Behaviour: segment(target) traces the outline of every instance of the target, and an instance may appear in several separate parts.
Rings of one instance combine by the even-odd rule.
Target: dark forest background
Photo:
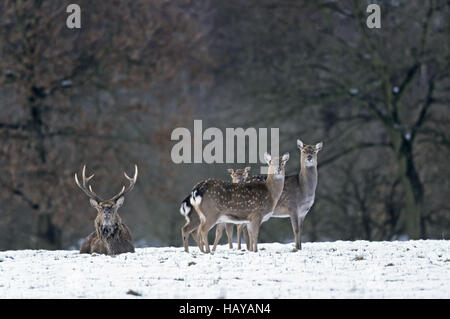
[[[71,1],[4,1],[0,1],[0,249],[40,248],[45,249],[79,248],[80,240],[92,231],[95,212],[85,195],[76,187],[73,176],[86,162],[88,173],[96,173],[93,184],[97,193],[108,197],[118,192],[124,183],[123,170],[132,175],[134,162],[139,166],[139,177],[135,188],[126,198],[119,214],[132,231],[137,246],[181,246],[180,228],[186,222],[179,212],[180,203],[198,181],[210,177],[229,179],[226,168],[242,168],[249,164],[174,164],[170,158],[172,130],[178,126],[192,129],[194,119],[203,119],[203,127],[280,128],[280,151],[291,153],[287,174],[298,174],[299,160],[296,138],[310,145],[323,140],[324,148],[319,154],[319,180],[315,203],[304,224],[304,241],[339,240],[393,240],[425,238],[448,239],[450,222],[450,148],[450,2],[443,0],[387,1],[286,1],[263,0],[253,1],[142,1],[77,1],[81,8],[81,29],[68,29],[66,7]],[[293,237],[289,219],[272,219],[261,226],[260,242],[291,242]],[[378,3],[381,8],[381,29],[369,29],[366,25],[368,3]],[[259,174],[259,164],[251,166],[254,174]]]

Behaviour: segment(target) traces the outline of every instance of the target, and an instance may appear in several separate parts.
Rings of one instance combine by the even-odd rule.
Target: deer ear
[[[321,143],[317,143],[316,146],[316,150],[317,152],[321,150],[323,146],[323,142],[319,142]]]
[[[115,205],[116,205],[117,208],[120,208],[123,204],[124,200],[124,196],[120,196],[116,201]]]
[[[245,172],[249,172],[251,169],[251,167],[245,167]]]
[[[233,174],[234,170],[232,169],[228,169],[228,171],[227,169],[228,173]]]
[[[297,139],[297,145],[299,149],[302,149],[304,146],[303,142],[299,139]]]
[[[98,208],[98,206],[99,206],[97,201],[91,198],[90,201],[91,206],[94,208]]]
[[[289,153],[285,153],[284,155],[283,153],[282,159],[285,163],[286,162],[289,160]]]
[[[264,158],[267,163],[270,164],[271,159],[271,155],[266,152],[264,154]]]

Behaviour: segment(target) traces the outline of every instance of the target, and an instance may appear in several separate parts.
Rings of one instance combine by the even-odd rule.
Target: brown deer
[[[233,247],[232,241],[233,237],[233,230],[234,224],[230,223],[221,223],[216,226],[216,233],[215,238],[214,245],[212,250],[215,251],[218,243],[222,237],[224,228],[225,228],[228,239],[229,248],[232,249]],[[233,183],[237,183],[245,181],[251,168],[246,166],[244,169],[238,169],[234,170],[232,169],[228,169]],[[243,224],[237,225],[238,233],[238,249],[240,249],[240,237],[242,229]],[[248,239],[246,236],[246,241],[248,244]]]
[[[180,213],[185,217],[186,221],[185,225],[181,228],[183,242],[185,251],[189,253],[189,248],[188,243],[190,234],[197,230],[200,223],[200,219],[198,215],[193,208],[190,202],[191,194],[185,198],[181,204],[180,209]],[[246,167],[245,169],[235,169],[237,170],[229,169],[228,171],[230,174],[233,182],[235,183],[244,181],[248,176],[248,172],[250,171],[250,167]],[[233,230],[232,228],[233,224],[227,224],[230,226],[222,226],[225,224],[220,224],[216,227],[218,228],[222,225],[221,230],[216,229],[216,235],[215,244],[213,250],[214,252],[218,242],[222,236],[224,227],[225,227],[228,238],[230,248],[232,248],[232,240]],[[199,247],[202,252],[204,247],[200,247],[200,244],[197,231],[192,235],[195,241]],[[238,238],[239,240],[238,247],[240,250],[240,234],[239,230],[242,225],[238,225]],[[248,245],[248,236],[244,233],[245,240]],[[198,186],[206,181],[203,181],[194,186],[194,188],[200,187]]]
[[[222,223],[249,224],[248,229],[250,237],[250,245],[251,251],[257,252],[257,242],[260,224],[270,218],[283,190],[284,184],[285,165],[289,158],[288,152],[280,158],[272,158],[268,153],[264,153],[264,157],[269,166],[268,171],[268,175],[266,179],[242,183],[232,183],[219,180],[209,179],[199,185],[192,190],[190,201],[194,207],[200,218],[200,225],[198,230],[200,237],[200,248],[205,244],[206,249],[206,253],[210,253],[208,238],[208,232],[216,223]]]
[[[85,238],[80,249],[80,253],[94,253],[112,255],[130,252],[134,252],[134,248],[131,233],[128,227],[123,223],[117,211],[122,205],[124,201],[124,195],[133,189],[137,179],[138,171],[136,164],[134,178],[130,178],[124,171],[124,176],[128,179],[129,183],[128,187],[123,186],[120,192],[108,200],[104,200],[96,194],[88,183],[94,176],[93,174],[87,178],[85,174],[86,166],[84,164],[82,172],[82,184],[75,173],[75,181],[77,185],[90,199],[91,206],[97,210],[97,216],[94,223],[95,227],[95,231]]]
[[[301,250],[301,234],[303,222],[307,214],[314,203],[316,186],[318,181],[317,166],[317,153],[324,147],[322,142],[312,145],[304,145],[302,141],[298,139],[297,145],[301,152],[300,161],[300,167],[299,174],[285,177],[284,189],[271,217],[285,218],[289,216],[295,237],[295,249]]]

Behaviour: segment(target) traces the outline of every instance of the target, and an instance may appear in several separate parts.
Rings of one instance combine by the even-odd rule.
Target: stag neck
[[[108,223],[104,221],[97,218],[96,225],[96,231],[99,238],[107,239],[115,236],[119,230],[120,226],[122,223],[120,216],[116,213],[116,215],[112,221]]]

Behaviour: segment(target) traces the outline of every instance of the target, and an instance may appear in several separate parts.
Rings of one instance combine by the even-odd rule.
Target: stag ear
[[[251,169],[251,167],[245,167],[245,172],[247,172],[248,173]]]
[[[120,208],[123,204],[124,200],[124,196],[121,196],[116,200],[115,204],[117,208]]]
[[[303,142],[299,139],[297,139],[297,145],[300,150],[304,147],[304,146]]]
[[[91,198],[90,201],[91,206],[96,209],[97,209],[99,205],[98,206],[98,202],[94,199]]]
[[[271,159],[271,155],[266,152],[264,154],[264,158],[267,163],[270,164]]]
[[[284,155],[283,153],[282,159],[285,163],[286,162],[289,160],[289,153],[285,153]]]
[[[323,142],[319,142],[321,143],[317,143],[316,146],[316,150],[317,152],[321,150],[323,146]]]

